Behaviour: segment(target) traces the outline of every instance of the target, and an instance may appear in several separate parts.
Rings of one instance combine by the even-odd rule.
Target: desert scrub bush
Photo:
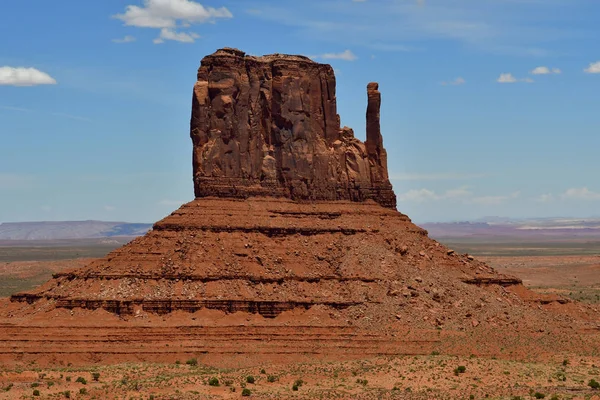
[[[466,372],[466,367],[464,366],[457,366],[459,367],[455,368],[454,373],[457,377],[460,373],[461,374]]]
[[[193,366],[197,366],[198,364],[198,362],[196,358],[192,358],[186,361],[187,366],[188,365]]]
[[[261,369],[260,372],[262,374],[266,374],[266,370],[265,369]]]
[[[71,398],[71,392],[69,391],[64,391],[63,394],[64,397],[67,398]]]
[[[98,372],[93,372],[92,375],[93,380],[97,382],[98,380],[99,382],[100,374],[99,372]]]
[[[543,399],[545,398],[545,394],[539,392],[535,392],[534,397],[537,399]]]
[[[40,396],[40,391],[36,389],[36,390],[33,391],[33,396]]]
[[[86,379],[82,377],[78,377],[75,382],[77,383],[81,383],[85,385],[87,384],[87,380]]]
[[[293,392],[294,391],[298,391],[301,385],[302,386],[304,382],[300,379],[299,379],[295,381],[292,387]]]
[[[84,395],[88,394],[87,393],[87,389],[85,388],[80,388],[79,393],[79,394]]]
[[[251,395],[251,393],[250,389],[246,388],[245,387],[242,391],[241,395],[245,397],[247,397]]]
[[[598,390],[596,389],[600,389],[600,382],[596,381],[595,379],[591,379],[588,383],[588,386],[593,389]]]
[[[254,384],[255,382],[255,378],[251,375],[250,375],[246,377],[246,382],[250,384]]]
[[[356,380],[356,383],[360,384],[364,386],[366,386],[368,384],[368,380],[364,379],[360,379],[360,378]]]
[[[272,383],[276,381],[278,379],[273,375],[268,375],[267,380],[270,383]]]
[[[220,386],[220,382],[219,382],[218,378],[214,377],[211,377],[208,382],[209,385],[212,386]]]
[[[68,376],[64,379],[68,382],[71,382],[71,376]]]

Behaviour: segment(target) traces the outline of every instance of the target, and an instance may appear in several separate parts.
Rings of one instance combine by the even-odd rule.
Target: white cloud
[[[177,32],[167,28],[162,28],[159,37],[153,40],[153,43],[157,44],[164,43],[165,40],[169,40],[176,41],[184,43],[193,43],[197,39],[201,37],[195,33]]]
[[[586,186],[582,188],[570,188],[561,196],[565,199],[588,200],[600,200],[600,193],[589,190]]]
[[[112,17],[123,21],[126,26],[161,29],[159,36],[152,41],[156,44],[163,43],[168,40],[188,43],[192,43],[201,36],[192,32],[177,32],[175,28],[188,28],[193,24],[198,24],[212,22],[219,18],[232,18],[233,16],[227,8],[223,7],[219,8],[205,7],[201,4],[190,0],[143,0],[143,6],[130,5],[126,7],[125,13],[115,15]],[[126,43],[136,40],[131,36],[125,36],[125,38],[112,40],[117,43]]]
[[[521,82],[532,83],[535,81],[529,77],[525,78],[519,79],[514,76],[510,73],[501,73],[498,79],[497,80],[498,83],[512,83]]]
[[[315,58],[330,59],[337,59],[347,61],[353,61],[357,59],[358,57],[350,50],[346,50],[340,53],[326,53],[319,56],[313,57]]]
[[[557,68],[551,68],[544,66],[540,66],[535,68],[530,72],[530,73],[534,75],[544,75],[555,74],[559,74],[563,71]]]
[[[466,83],[466,81],[465,79],[461,77],[458,77],[452,81],[446,82],[442,82],[442,85],[446,86],[449,85],[455,86],[462,85]]]
[[[0,68],[0,85],[21,86],[30,86],[50,84],[57,84],[56,80],[46,73],[34,68],[14,67],[4,66]]]
[[[136,41],[136,38],[130,35],[126,35],[125,37],[119,39],[115,39],[111,40],[115,43],[119,43],[120,44],[124,43],[128,43]]]
[[[594,63],[590,63],[589,67],[584,70],[586,73],[595,74],[599,74],[600,72],[600,61]]]
[[[230,11],[224,7],[219,8],[205,7],[200,4],[190,0],[143,0],[144,7],[132,5],[127,6],[124,14],[118,14],[113,17],[122,20],[128,26],[155,28],[176,28],[178,21],[190,23],[203,23],[214,20],[218,18],[229,18],[233,17]]]
[[[517,82],[517,79],[510,73],[501,73],[499,78],[497,80],[498,83],[513,83]]]

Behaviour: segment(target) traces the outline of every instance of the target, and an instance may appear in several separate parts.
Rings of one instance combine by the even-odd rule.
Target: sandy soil
[[[127,364],[81,368],[40,369],[31,364],[12,369],[3,369],[0,378],[0,399],[32,398],[34,390],[38,390],[41,398],[65,398],[65,391],[73,398],[120,399],[232,399],[241,397],[244,389],[249,390],[251,398],[266,399],[294,398],[299,399],[380,399],[395,398],[418,399],[480,399],[484,398],[513,399],[519,396],[524,399],[535,398],[536,393],[545,395],[547,399],[600,399],[600,391],[591,389],[587,384],[593,379],[600,380],[600,359],[584,358],[560,360],[550,363],[522,363],[473,357],[465,358],[432,355],[424,356],[380,357],[366,360],[288,365],[265,365],[247,369],[217,369],[198,364],[192,359],[170,364]],[[464,373],[457,369],[464,365]]]

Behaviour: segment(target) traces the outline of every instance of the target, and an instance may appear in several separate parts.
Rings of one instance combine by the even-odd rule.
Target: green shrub
[[[294,391],[298,391],[299,387],[303,385],[304,382],[300,379],[299,379],[295,381],[292,387],[293,392]]]
[[[593,389],[600,389],[600,382],[596,381],[595,379],[591,379],[588,383],[588,386]]]
[[[277,379],[274,375],[270,375],[267,377],[267,381],[270,383],[272,383],[276,381]]]
[[[85,395],[87,394],[87,389],[85,388],[81,388],[79,391],[80,394]]]
[[[251,375],[246,377],[246,382],[250,384],[254,384],[255,382],[255,378]]]
[[[71,376],[68,376],[64,379],[68,382],[71,382]]]
[[[242,396],[247,397],[251,395],[251,393],[250,389],[246,388],[245,387],[242,391]]]
[[[209,385],[212,386],[220,386],[220,384],[218,378],[214,377],[211,377],[208,382]]]
[[[39,383],[35,382],[31,384],[31,388],[34,388],[39,387]]]
[[[87,384],[87,380],[86,379],[82,377],[78,377],[75,382],[77,383],[81,383],[85,385]]]
[[[100,375],[100,373],[98,372],[93,372],[92,375],[93,380],[95,381],[99,381]]]
[[[33,391],[33,396],[40,396],[40,391],[36,389],[36,390]]]
[[[537,399],[541,399],[545,398],[545,394],[539,392],[535,392],[534,397]]]
[[[192,358],[186,361],[187,366],[188,365],[193,366],[197,366],[198,364],[198,362],[196,358]]]
[[[466,367],[464,366],[459,366],[454,370],[454,374],[458,376],[459,374],[467,372],[466,371]]]
[[[64,397],[67,398],[71,398],[71,393],[70,391],[66,391],[64,392],[63,393]]]
[[[262,374],[266,374],[266,370],[265,369],[261,369],[260,372]]]

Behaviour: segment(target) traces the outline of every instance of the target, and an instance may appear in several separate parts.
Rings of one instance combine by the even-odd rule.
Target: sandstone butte
[[[193,93],[191,129],[195,199],[155,224],[150,232],[83,268],[59,273],[41,287],[3,299],[0,315],[0,361],[59,365],[132,361],[174,361],[196,356],[200,362],[224,366],[255,365],[260,363],[355,358],[382,355],[441,353],[527,359],[542,359],[570,354],[590,355],[600,349],[599,316],[589,307],[557,296],[539,295],[523,287],[520,279],[502,275],[471,256],[457,254],[434,240],[396,209],[396,199],[388,178],[387,160],[379,125],[381,96],[376,83],[367,84],[366,143],[355,138],[352,129],[341,127],[336,105],[335,78],[332,68],[301,56],[273,55],[253,58],[236,49],[222,49],[202,59]]]

